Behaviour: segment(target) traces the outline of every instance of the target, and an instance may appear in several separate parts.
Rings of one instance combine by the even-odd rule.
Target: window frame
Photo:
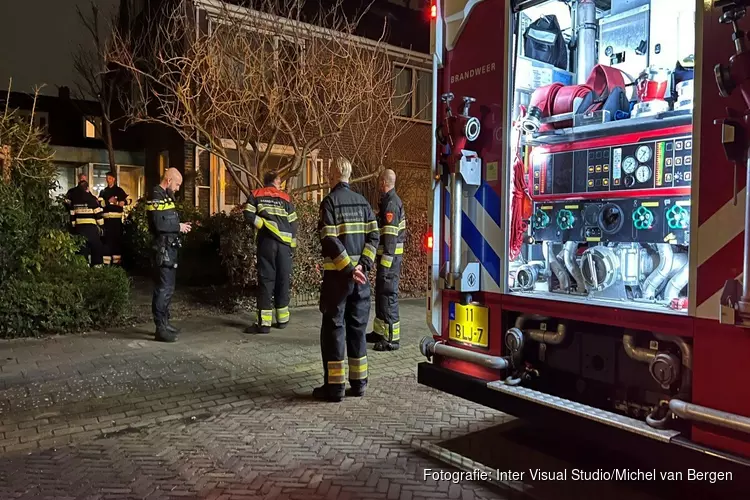
[[[83,135],[85,139],[90,140],[103,140],[103,121],[102,117],[91,115],[84,115],[83,118]],[[94,136],[88,136],[88,124],[91,123],[94,129]]]
[[[421,119],[416,116],[419,111],[417,108],[417,79],[418,72],[429,74],[433,79],[434,77],[431,70],[423,66],[393,61],[392,66],[394,77],[393,85],[396,86],[395,77],[401,69],[411,69],[411,116],[403,116],[399,115],[394,112],[394,117],[398,119],[425,124],[431,124],[433,119]]]

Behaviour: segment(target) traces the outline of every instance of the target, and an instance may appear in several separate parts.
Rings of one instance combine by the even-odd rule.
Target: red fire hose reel
[[[560,83],[554,83],[537,89],[532,95],[527,116],[523,119],[522,126],[523,130],[528,133],[544,132],[552,129],[566,128],[572,126],[572,120],[559,121],[548,124],[542,124],[542,119],[572,113],[591,113],[601,108],[613,90],[618,87],[624,88],[625,84],[622,74],[619,70],[607,66],[597,65],[592,71],[585,85],[577,85],[565,86]]]

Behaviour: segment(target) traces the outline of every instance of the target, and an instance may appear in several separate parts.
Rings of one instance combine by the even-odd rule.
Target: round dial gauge
[[[651,159],[652,150],[649,146],[644,145],[639,147],[636,152],[636,157],[639,162],[644,163]]]
[[[635,158],[631,156],[627,156],[624,160],[622,164],[622,168],[625,173],[628,174],[632,174],[635,170],[637,166],[637,162]]]
[[[651,176],[651,170],[647,165],[642,165],[638,167],[635,173],[636,179],[639,183],[644,183],[650,180]]]

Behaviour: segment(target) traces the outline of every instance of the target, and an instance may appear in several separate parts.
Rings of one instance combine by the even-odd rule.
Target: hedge
[[[0,337],[21,337],[78,332],[91,328],[100,328],[115,324],[124,314],[129,303],[130,280],[121,268],[90,268],[86,260],[76,253],[83,242],[68,233],[66,226],[68,215],[59,203],[51,197],[50,192],[56,185],[57,170],[50,160],[51,152],[44,138],[37,131],[29,129],[28,122],[20,122],[10,112],[0,113],[0,137],[10,150],[13,157],[0,178]]]
[[[190,285],[222,285],[228,287],[231,300],[234,304],[253,295],[257,281],[254,236],[254,232],[244,221],[241,208],[237,207],[230,213],[221,213],[205,218],[191,206],[177,204],[182,221],[193,221],[193,230],[183,237],[183,245],[180,249],[178,279],[180,283]],[[294,257],[291,285],[293,296],[317,295],[322,277],[322,258],[317,228],[318,216],[318,205],[308,201],[299,201],[295,203],[299,219],[298,244]],[[427,228],[427,217],[425,213],[410,214],[407,208],[407,234],[400,285],[401,296],[423,296],[426,290],[427,278],[428,256],[421,245]],[[130,213],[125,223],[126,245],[125,262],[131,272],[144,273],[148,270],[151,240],[148,229],[144,204],[142,199]],[[371,281],[374,286],[374,271],[371,275]]]

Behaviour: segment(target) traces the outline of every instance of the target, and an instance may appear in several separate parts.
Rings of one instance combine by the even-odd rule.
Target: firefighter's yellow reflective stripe
[[[124,213],[120,212],[105,212],[103,215],[104,218],[122,219]]]
[[[261,326],[271,326],[272,320],[273,311],[271,310],[261,310],[260,313]]]
[[[376,249],[374,246],[368,243],[369,244],[366,244],[364,249],[362,253],[362,256],[367,257],[372,260],[374,260],[375,259]]]
[[[404,244],[402,243],[397,243],[394,256],[395,255],[400,255],[404,253]],[[383,245],[380,245],[377,250],[377,255],[382,255],[385,253]]]
[[[254,227],[259,230],[260,229],[262,228],[264,224],[264,220],[260,217],[256,216],[254,219]]]
[[[401,230],[405,230],[406,228],[406,221],[405,219],[400,222],[398,227],[400,231]]]
[[[392,329],[392,335],[391,333],[390,341],[394,342],[398,342],[400,339],[400,322],[397,322],[393,324]]]
[[[292,234],[287,232],[280,231],[276,222],[266,219],[262,220],[264,226],[271,232],[278,237],[282,242],[290,244],[292,243]]]
[[[291,246],[292,248],[296,248],[297,246],[297,240],[296,238],[292,238]]]
[[[378,224],[376,220],[375,220],[368,222],[366,225],[366,232],[369,233],[375,232],[379,232],[379,229]]]
[[[74,221],[74,225],[93,224],[97,224],[97,220],[93,218],[78,218]]]
[[[284,308],[280,308],[276,309],[276,314],[277,322],[280,323],[285,323],[289,321],[290,316],[290,312],[288,307],[282,307]]]
[[[367,358],[368,357],[364,356],[360,358],[348,358],[349,372],[349,380],[362,380],[367,379],[368,371],[368,367]]]
[[[366,234],[378,230],[377,224],[376,220],[368,223],[347,223],[336,225],[326,225],[321,229],[320,234],[321,239],[328,237],[336,237],[348,234]]]
[[[380,231],[381,235],[385,235],[398,236],[399,232],[398,228],[395,226],[387,225],[380,229]]]
[[[393,256],[382,256],[380,259],[380,265],[385,268],[391,268],[393,263]]]
[[[351,263],[352,259],[347,255],[346,251],[344,251],[336,258],[332,260],[327,258],[324,261],[324,270],[335,270],[340,271],[344,269]]]
[[[100,218],[101,219],[96,219],[97,226],[98,225],[103,225],[104,221],[104,220]]]
[[[296,212],[292,212],[292,213],[288,215],[288,220],[289,222],[293,222],[298,220],[298,216],[297,216]]]
[[[256,207],[252,204],[250,203],[246,203],[245,206],[244,210],[247,212],[252,213],[256,213],[257,211]]]
[[[160,211],[171,210],[176,208],[175,203],[171,201],[161,200],[151,200],[147,202],[147,211]]]
[[[98,201],[103,208],[106,204],[105,200],[102,198],[98,198]]]
[[[342,270],[347,266],[345,266],[340,269],[337,266],[330,258],[325,258],[323,268],[325,270],[334,271],[338,271]],[[355,256],[349,256],[348,258],[350,263],[355,267],[358,263],[360,258],[359,254]]]
[[[327,380],[328,384],[345,384],[345,374],[344,361],[328,361],[327,364]]]
[[[96,214],[103,212],[103,209],[100,207],[96,207],[98,208],[93,209],[93,213]]]
[[[258,206],[258,214],[262,213],[265,215],[272,215],[287,218],[288,215],[285,209],[278,207],[270,206],[272,207],[266,206]]]
[[[388,327],[387,323],[380,319],[376,317],[373,324],[373,331],[377,334],[384,336],[388,335]]]
[[[93,209],[89,208],[74,208],[71,212],[71,214],[94,214],[95,212]]]

